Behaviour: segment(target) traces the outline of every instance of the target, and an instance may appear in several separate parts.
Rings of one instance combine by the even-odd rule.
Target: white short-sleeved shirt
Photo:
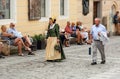
[[[100,40],[99,37],[98,33],[101,32],[107,32],[105,26],[101,24],[97,25],[99,26],[94,25],[92,26],[90,34],[91,33],[93,37],[93,40]]]

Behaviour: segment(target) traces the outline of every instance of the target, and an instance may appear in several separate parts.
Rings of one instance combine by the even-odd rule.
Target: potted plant
[[[34,35],[33,37],[31,37],[32,42],[32,46],[34,47],[30,48],[34,51],[38,50],[37,49],[37,41]]]
[[[37,35],[34,35],[33,40],[37,42],[37,49],[44,49],[46,47],[45,36],[41,34]]]
[[[45,49],[46,46],[45,35],[42,35],[41,33],[40,37],[41,45],[40,44],[41,48],[41,49]]]

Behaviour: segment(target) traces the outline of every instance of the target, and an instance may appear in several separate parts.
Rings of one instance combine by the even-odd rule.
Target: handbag
[[[55,50],[60,52],[58,53],[61,53],[61,48],[59,44],[56,44],[54,47]]]
[[[9,56],[10,54],[10,47],[7,43],[3,43],[2,52],[2,54],[6,55],[4,56]]]

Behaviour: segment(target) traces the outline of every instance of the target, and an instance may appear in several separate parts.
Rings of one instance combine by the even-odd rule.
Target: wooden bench
[[[69,43],[72,44],[76,44],[76,38],[74,37],[69,37]]]

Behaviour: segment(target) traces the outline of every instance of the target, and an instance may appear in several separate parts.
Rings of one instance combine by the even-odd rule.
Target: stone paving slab
[[[98,65],[92,66],[90,65],[91,61],[91,57],[92,56],[88,55],[88,47],[89,49],[90,45],[84,45],[80,46],[76,45],[72,45],[71,47],[64,48],[64,49],[67,59],[61,62],[57,62],[53,63],[49,62],[46,62],[44,58],[45,54],[45,50],[39,50],[35,52],[37,54],[34,56],[29,56],[25,55],[24,57],[20,57],[15,55],[14,56],[6,57],[6,59],[0,59],[0,79],[120,79],[118,78],[120,75],[120,48],[119,50],[120,44],[120,37],[111,37],[110,42],[106,45],[106,49],[107,63],[104,65],[100,64],[100,55],[98,52]]]

